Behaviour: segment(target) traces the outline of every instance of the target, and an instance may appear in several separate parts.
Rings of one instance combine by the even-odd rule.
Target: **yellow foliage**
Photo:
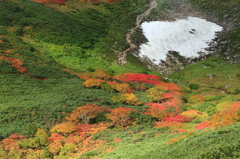
[[[77,152],[77,148],[78,146],[74,144],[70,143],[66,143],[62,148],[61,146],[61,149],[59,153],[59,158],[68,158],[66,157],[71,158],[69,156],[73,155],[75,155],[73,154]]]
[[[103,81],[95,79],[90,79],[86,80],[84,83],[83,81],[83,86],[85,86],[87,88],[98,88],[102,85]]]
[[[111,77],[111,75],[109,73],[102,69],[99,69],[95,70],[95,72],[91,75],[95,78],[100,79],[110,79]]]
[[[155,118],[159,121],[161,121],[165,116],[164,112],[156,108],[152,108],[150,109],[151,111],[151,116]]]
[[[121,95],[124,97],[125,97],[126,101],[127,104],[137,106],[137,105],[141,105],[142,103],[143,102],[139,101],[137,97],[132,93],[126,93]]]
[[[46,131],[44,129],[38,128],[37,132],[36,133],[35,138],[30,138],[32,139],[25,140],[25,143],[30,147],[35,148],[39,148],[48,146],[50,142],[49,141],[48,135]]]
[[[77,131],[77,126],[70,122],[65,122],[58,124],[53,127],[53,128],[49,131],[54,132],[60,133],[65,135],[70,134]]]
[[[29,149],[27,152],[26,159],[39,159],[43,158],[44,154],[45,154],[44,151],[45,150],[41,150],[35,149],[37,150]]]
[[[113,86],[115,90],[119,91],[117,92],[125,93],[129,91],[130,89],[131,91],[131,88],[129,84],[122,83],[124,84],[116,84]]]
[[[114,103],[118,103],[120,104],[125,103],[131,105],[138,106],[136,105],[141,105],[142,103],[143,102],[139,101],[137,97],[132,93],[127,93],[117,96],[115,96],[111,98]]]
[[[183,138],[180,137],[176,137],[171,139],[166,143],[168,144],[172,144],[172,143],[177,141]]]
[[[155,86],[151,88],[148,90],[146,91],[150,94],[146,96],[148,97],[150,102],[156,102],[160,103],[161,102],[163,98],[162,96],[165,91],[166,88],[160,85],[156,85],[158,86]]]

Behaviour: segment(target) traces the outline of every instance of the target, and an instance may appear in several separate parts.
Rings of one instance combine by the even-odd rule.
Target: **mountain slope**
[[[207,59],[179,70],[170,75],[166,79],[154,70],[150,70],[130,52],[126,52],[127,65],[118,66],[117,55],[127,49],[130,45],[126,41],[126,35],[130,29],[135,27],[137,16],[148,10],[150,1],[146,0],[117,1],[53,0],[17,0],[13,1],[3,0],[0,3],[0,73],[1,80],[0,95],[0,158],[14,159],[19,158],[60,158],[166,158],[239,158],[239,123],[240,91],[239,86],[240,78],[239,65],[236,57],[239,53],[239,26],[228,32],[224,32],[221,38],[228,41],[222,48]],[[210,12],[221,18],[233,19],[234,23],[239,23],[239,0],[224,1],[218,0],[211,1],[201,0],[192,0],[192,3],[203,11]],[[161,13],[168,10],[173,2],[182,3],[186,1],[158,1],[157,9],[152,9],[149,16],[142,19],[149,20],[156,18]],[[137,33],[130,37],[133,43],[137,45],[145,40],[141,34],[141,30],[136,29]]]

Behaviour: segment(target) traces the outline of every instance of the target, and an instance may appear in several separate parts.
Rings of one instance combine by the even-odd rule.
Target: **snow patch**
[[[172,22],[162,21],[144,22],[141,26],[143,30],[144,35],[149,41],[145,44],[140,45],[139,56],[141,57],[146,56],[152,60],[155,64],[159,64],[161,60],[166,60],[166,56],[169,51],[177,51],[181,55],[187,57],[199,57],[199,54],[196,52],[203,52],[207,54],[211,53],[203,49],[208,47],[208,43],[214,38],[216,37],[215,32],[222,31],[222,27],[212,22],[202,19],[195,17],[189,17],[186,19],[180,19]]]

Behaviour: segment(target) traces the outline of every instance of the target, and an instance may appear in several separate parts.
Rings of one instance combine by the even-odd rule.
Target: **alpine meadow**
[[[240,19],[240,0],[0,0],[0,76],[1,80],[0,89],[0,159],[211,159],[235,159],[240,158]]]

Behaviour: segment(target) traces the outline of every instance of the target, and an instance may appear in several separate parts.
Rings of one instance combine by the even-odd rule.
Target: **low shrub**
[[[199,89],[199,85],[197,84],[192,83],[188,86],[193,90],[198,90]]]

